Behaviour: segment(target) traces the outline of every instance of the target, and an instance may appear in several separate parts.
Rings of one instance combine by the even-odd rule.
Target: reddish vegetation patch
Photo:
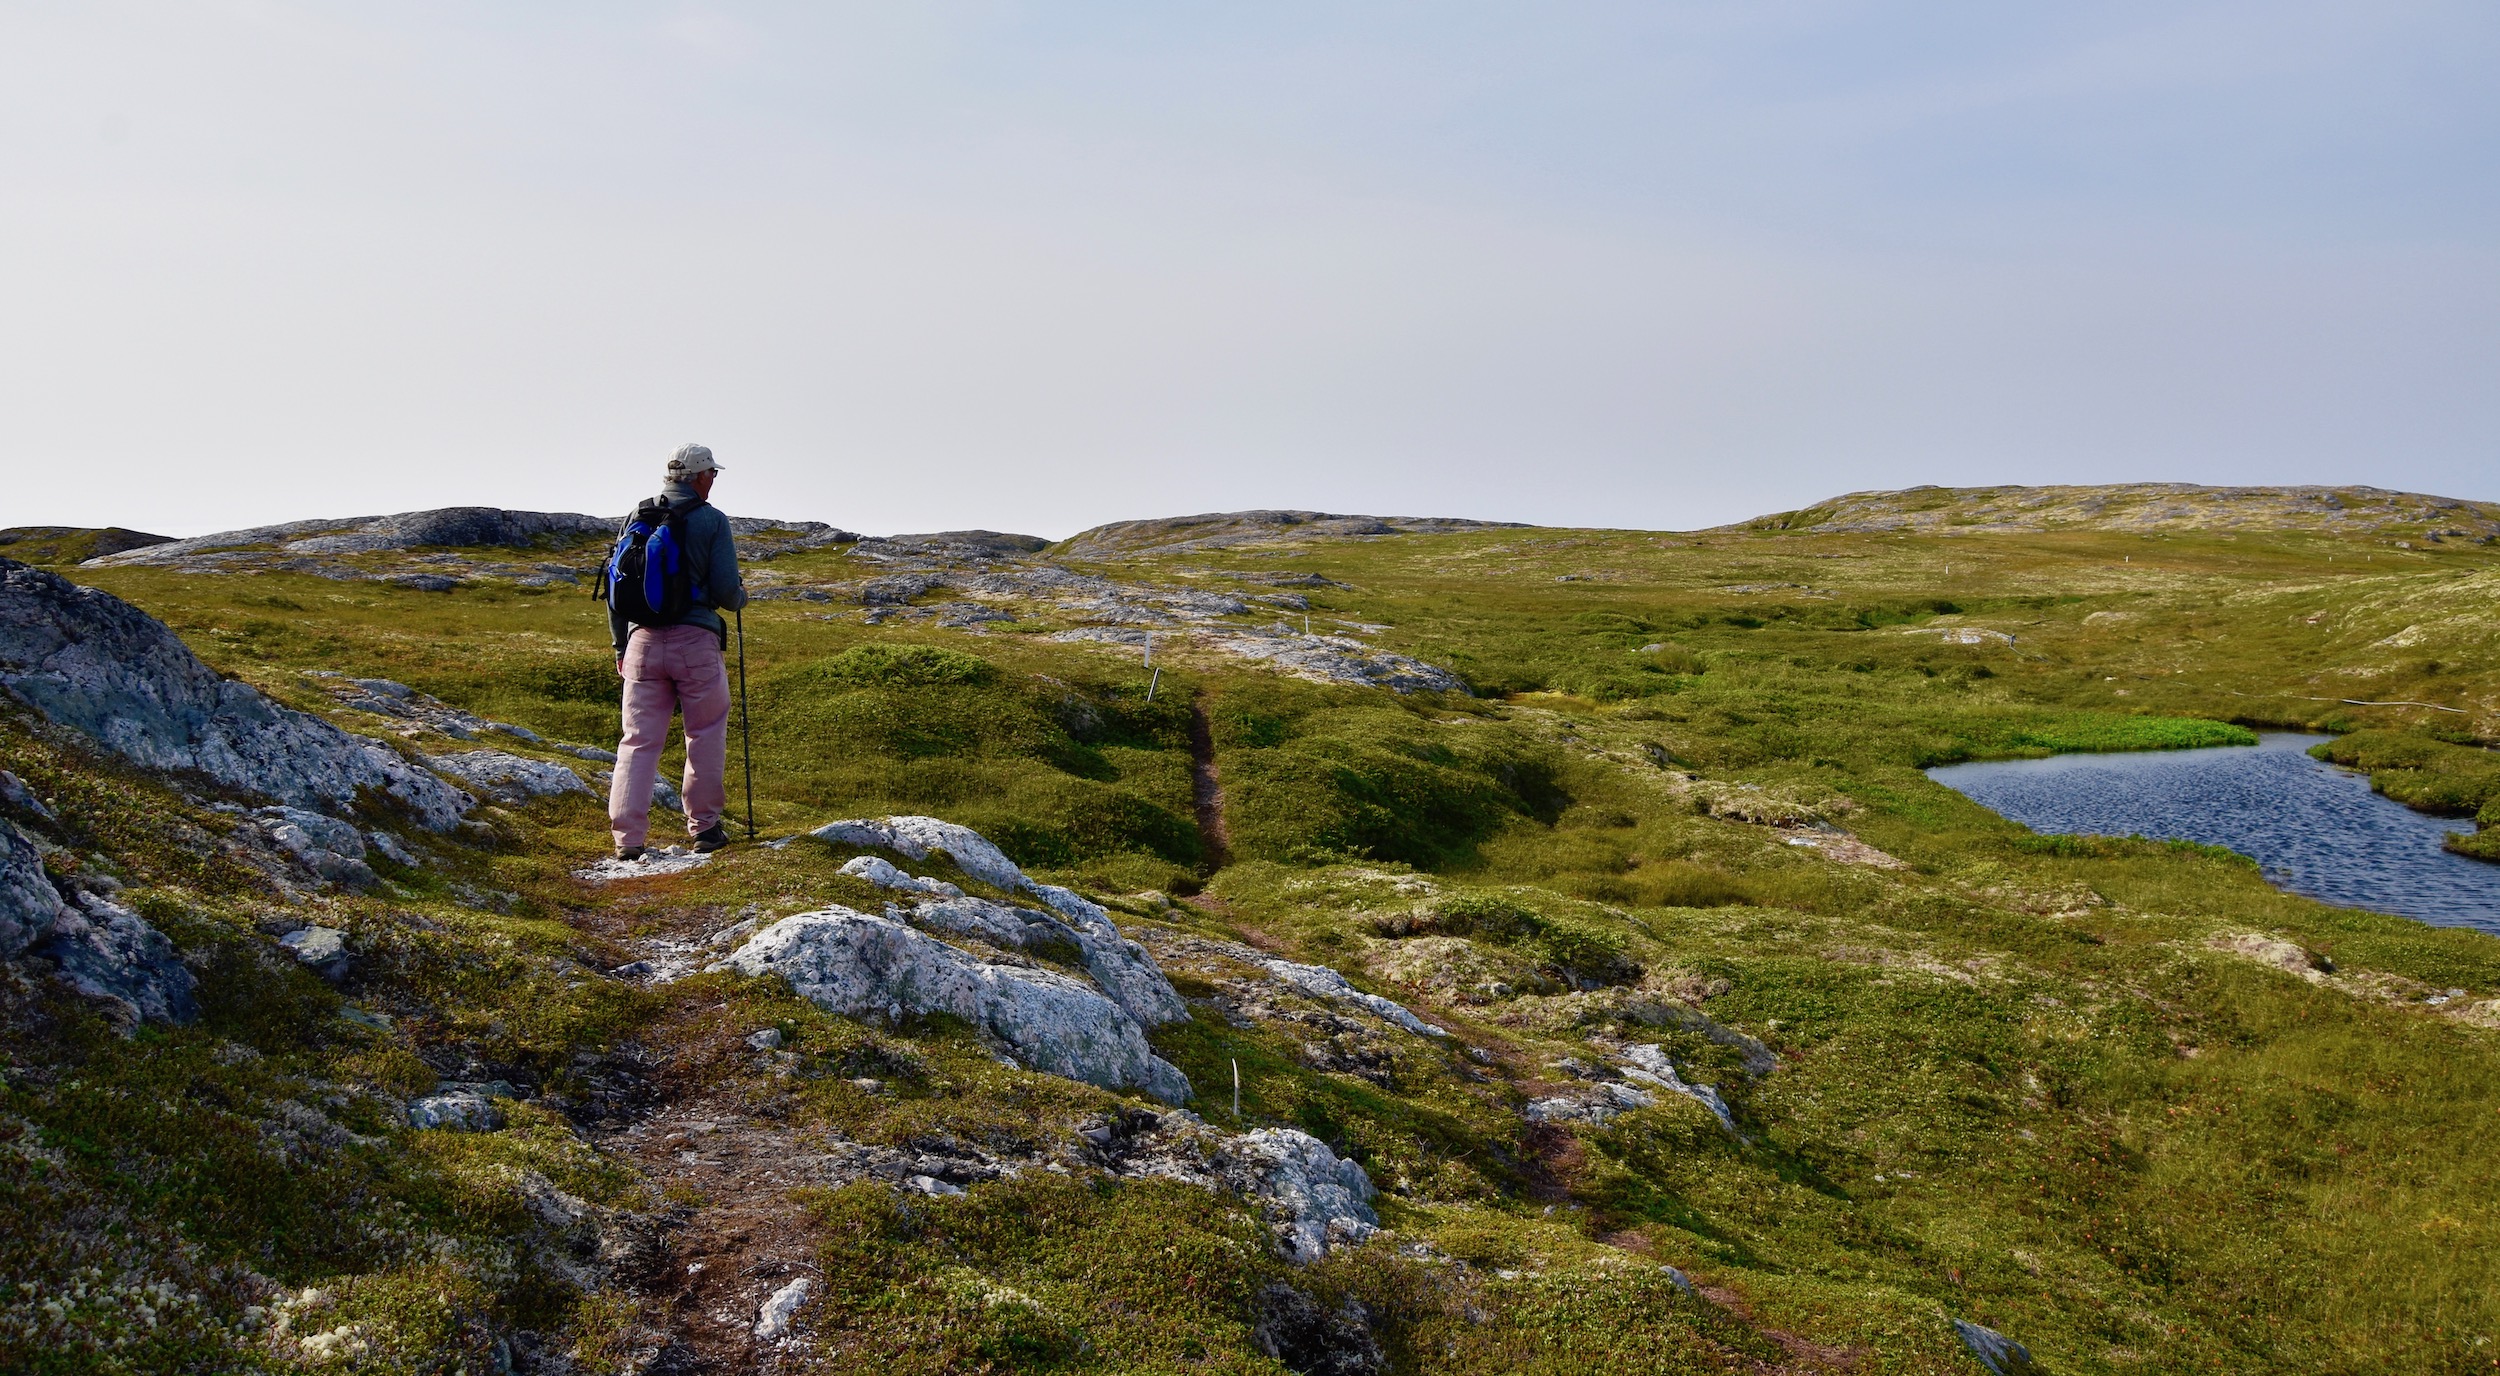
[[[1526,1182],[1530,1197],[1541,1202],[1561,1203],[1570,1201],[1572,1184],[1587,1164],[1587,1151],[1576,1136],[1554,1124],[1534,1123],[1527,1126],[1521,1137],[1521,1173]]]

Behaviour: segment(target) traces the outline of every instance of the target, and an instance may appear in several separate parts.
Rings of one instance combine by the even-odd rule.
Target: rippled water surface
[[[2437,818],[2412,811],[2371,791],[2365,776],[2312,759],[2305,752],[2325,736],[2270,732],[2255,746],[2128,754],[2077,754],[2030,760],[1971,763],[1930,769],[1929,777],[2038,832],[2187,839],[2230,848],[2257,860],[2271,883],[2335,904],[2410,916],[2436,925],[2469,926],[2500,934],[2500,867],[2442,850],[2443,834],[2473,829],[2471,820]]]

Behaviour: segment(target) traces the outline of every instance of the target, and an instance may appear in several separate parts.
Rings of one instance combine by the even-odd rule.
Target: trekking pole
[[[742,609],[732,611],[736,622],[739,689],[739,706],[742,747],[742,770],[745,786],[747,822],[751,842],[757,833],[754,817],[751,740],[751,730],[748,716]]]

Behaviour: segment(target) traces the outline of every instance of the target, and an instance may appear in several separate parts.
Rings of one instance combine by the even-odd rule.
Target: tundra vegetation
[[[63,888],[108,891],[171,937],[198,976],[199,1021],[123,1027],[28,965],[0,993],[0,1366],[13,1371],[1980,1371],[1953,1319],[2003,1332],[2054,1372],[2500,1371],[2500,1171],[2483,1136],[2500,1108],[2500,939],[2281,894],[2236,855],[2181,843],[2033,836],[1922,775],[1951,760],[2242,743],[2259,726],[2348,732],[2325,751],[2409,806],[2500,821],[2499,551],[2437,514],[2418,522],[2033,523],[1956,522],[1939,489],[1693,534],[1509,528],[1273,535],[1204,546],[1094,538],[1066,568],[1125,583],[1238,592],[1290,587],[1324,633],[1454,670],[1473,696],[1314,682],[1168,634],[1152,686],[1136,645],[1055,638],[1087,619],[1027,605],[1006,621],[799,595],[881,576],[848,541],[782,553],[746,617],[760,833],[698,869],[602,884],[579,876],[607,846],[599,801],[579,792],[490,805],[357,888],[272,862],[214,789],[133,770],[15,702],[0,703],[0,761],[24,786],[0,803]],[[831,819],[928,814],[980,830],[1036,879],[1092,895],[1169,973],[1192,1015],[1150,1031],[1211,1133],[1298,1128],[1364,1168],[1382,1231],[1297,1265],[1237,1193],[1105,1165],[1160,1104],[1024,1069],[954,1019],[833,1017],[772,978],[700,969],[714,933],[834,904],[874,914],[896,895],[842,869],[860,850],[806,837]],[[614,744],[604,619],[575,587],[475,576],[446,591],[301,573],[60,564],[162,619],[216,669],[346,727],[436,753],[455,744],[421,724],[347,708],[322,673],[391,681],[539,737],[494,747],[592,772],[554,743]],[[1328,967],[1450,1034],[1423,1037],[1262,974],[1261,959]],[[956,1165],[921,1189],[791,1168],[849,1152]],[[412,1127],[407,1107],[456,1085],[492,1086],[469,1127]],[[344,934],[345,968],[316,969],[273,939],[312,924]],[[946,859],[883,856],[976,896],[1013,897]],[[804,1296],[764,1338],[752,1326],[775,1293]],[[83,554],[96,543],[59,531],[20,552]],[[1034,948],[1036,964],[1081,973],[1071,947]]]

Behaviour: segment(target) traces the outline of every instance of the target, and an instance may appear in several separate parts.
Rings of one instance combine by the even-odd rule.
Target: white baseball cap
[[[672,478],[687,478],[709,471],[717,471],[722,467],[715,460],[711,450],[704,445],[688,443],[676,451],[667,464],[668,475]]]

